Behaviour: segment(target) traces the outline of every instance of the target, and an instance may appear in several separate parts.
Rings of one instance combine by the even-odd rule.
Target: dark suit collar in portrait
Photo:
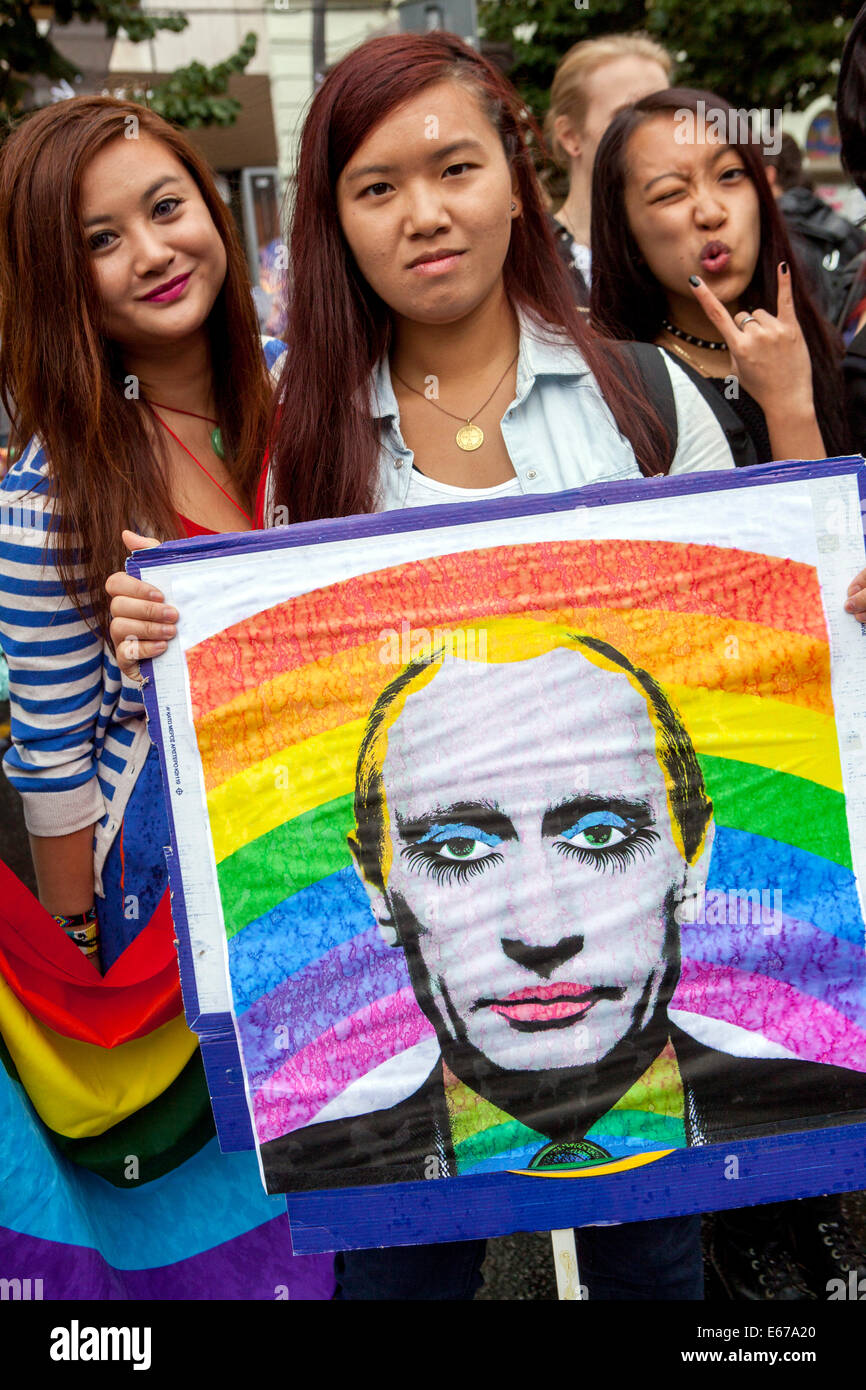
[[[683,1141],[690,1146],[755,1138],[866,1120],[866,1073],[797,1060],[735,1057],[708,1047],[670,1023],[666,1042],[651,1063],[649,1081],[658,1080],[663,1065],[673,1086],[681,1085]],[[449,1101],[441,1058],[415,1093],[387,1109],[306,1126],[260,1146],[269,1192],[349,1187],[457,1176],[462,1142],[473,1138],[466,1120],[472,1092],[464,1081]],[[556,1141],[561,1144],[583,1140],[620,1114],[625,1119],[625,1101],[639,1099],[643,1076],[611,1100],[611,1106],[585,1124],[573,1109],[568,1124],[562,1114]],[[541,1135],[541,1148],[550,1139],[545,1128],[533,1129],[497,1107],[502,1125],[519,1124],[512,1136]],[[676,1121],[679,1102],[673,1093],[664,1103],[667,1116]],[[642,1150],[677,1147],[649,1137]],[[626,1133],[637,1136],[635,1111],[631,1111]],[[466,1154],[479,1154],[483,1140],[479,1138]],[[510,1168],[507,1160],[491,1163],[490,1168]]]

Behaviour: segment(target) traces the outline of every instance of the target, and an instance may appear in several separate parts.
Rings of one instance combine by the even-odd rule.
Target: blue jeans
[[[590,1299],[610,1301],[699,1300],[703,1299],[703,1273],[700,1216],[688,1216],[611,1226],[582,1228],[577,1234],[580,1281],[588,1287]],[[470,1301],[482,1282],[480,1271],[487,1242],[479,1241],[340,1252],[335,1258],[336,1298],[346,1300],[443,1300]]]

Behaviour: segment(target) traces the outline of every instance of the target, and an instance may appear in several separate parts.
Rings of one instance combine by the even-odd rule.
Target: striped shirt
[[[150,746],[140,690],[123,679],[112,648],[66,595],[57,567],[58,536],[47,536],[54,505],[49,486],[49,462],[38,439],[33,439],[0,483],[0,644],[9,664],[12,743],[3,760],[4,771],[22,797],[27,830],[38,836],[61,836],[95,825],[94,864],[96,891],[102,896],[101,871]],[[277,370],[285,345],[274,339],[262,339],[268,370]]]

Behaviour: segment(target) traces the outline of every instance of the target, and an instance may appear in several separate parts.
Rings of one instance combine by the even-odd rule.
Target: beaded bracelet
[[[95,905],[85,912],[68,916],[52,914],[54,920],[89,960],[95,957],[99,950],[99,931]]]

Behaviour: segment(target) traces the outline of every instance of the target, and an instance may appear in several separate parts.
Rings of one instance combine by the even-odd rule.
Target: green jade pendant
[[[214,452],[220,460],[224,460],[225,456],[220,428],[216,427],[212,432],[210,437],[212,447]]]

